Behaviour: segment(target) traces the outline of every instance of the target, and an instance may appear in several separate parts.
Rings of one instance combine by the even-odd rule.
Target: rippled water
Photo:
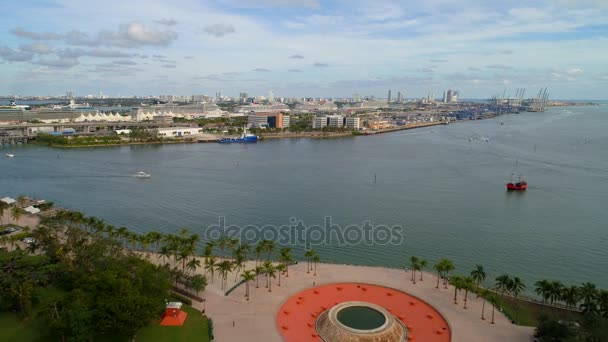
[[[401,267],[412,254],[434,261],[440,257],[451,258],[457,264],[457,272],[468,273],[475,263],[484,264],[492,277],[504,272],[519,276],[530,282],[542,278],[559,279],[567,283],[590,281],[608,289],[608,209],[608,106],[553,108],[545,113],[525,113],[487,120],[454,124],[374,136],[324,140],[300,139],[267,141],[254,145],[229,145],[207,144],[121,147],[65,150],[31,146],[3,148],[1,153],[15,153],[15,159],[0,158],[0,194],[15,196],[22,194],[53,200],[60,205],[102,218],[115,225],[125,225],[142,232],[154,229],[171,232],[187,227],[194,232],[217,222],[218,216],[225,216],[228,224],[285,225],[294,217],[308,224],[322,224],[325,216],[332,216],[333,223],[345,226],[370,220],[376,224],[404,226],[405,239],[399,246],[315,246],[324,261]],[[504,186],[516,163],[530,184],[527,193],[507,193]],[[139,170],[151,171],[152,178],[144,180],[131,177]],[[295,252],[303,253],[300,245]]]

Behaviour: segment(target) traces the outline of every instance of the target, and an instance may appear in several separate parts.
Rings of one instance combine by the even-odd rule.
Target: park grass
[[[43,308],[49,304],[60,299],[68,293],[54,286],[50,286],[45,288],[38,288],[34,297],[33,307],[31,318],[27,319],[21,319],[16,313],[4,312],[0,313],[0,341],[23,342],[48,341],[48,329],[43,319],[40,315]],[[209,341],[209,322],[206,316],[202,316],[201,312],[189,306],[184,305],[184,309],[188,314],[185,324],[181,327],[163,327],[159,325],[160,319],[152,322],[137,333],[136,342],[168,341],[174,342],[187,341],[198,341],[205,342]],[[94,341],[103,342],[129,342],[128,338],[106,337],[96,337]]]
[[[198,341],[205,342],[209,341],[209,322],[206,316],[202,316],[201,312],[189,306],[184,305],[183,309],[188,315],[184,325],[180,327],[170,327],[160,326],[160,320],[155,321],[148,326],[142,329],[137,333],[136,342],[161,342],[166,341],[175,342]]]
[[[572,321],[579,322],[583,319],[583,315],[581,313],[554,307],[551,307],[536,303],[526,301],[508,296],[503,296],[497,295],[498,306],[502,308],[504,312],[514,323],[519,325],[536,327],[540,322],[541,317],[546,317],[553,320]]]

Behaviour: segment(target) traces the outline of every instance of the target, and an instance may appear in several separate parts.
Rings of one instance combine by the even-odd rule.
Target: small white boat
[[[14,156],[14,154],[13,154],[8,153],[4,155],[8,158],[13,158]]]
[[[150,178],[151,176],[151,174],[150,173],[146,173],[146,172],[141,171],[137,173],[133,176],[139,178]]]

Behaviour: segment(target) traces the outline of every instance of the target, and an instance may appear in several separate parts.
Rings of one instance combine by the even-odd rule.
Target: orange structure
[[[166,306],[165,314],[160,324],[162,326],[182,326],[187,318],[187,313],[182,310],[182,302],[169,302]]]
[[[279,331],[285,341],[289,342],[322,341],[316,328],[319,316],[341,303],[355,301],[371,303],[384,309],[405,326],[408,341],[447,342],[451,341],[451,330],[445,318],[432,306],[416,297],[395,289],[376,285],[357,283],[335,283],[311,288],[298,293],[287,300],[281,307],[277,315],[276,322]]]

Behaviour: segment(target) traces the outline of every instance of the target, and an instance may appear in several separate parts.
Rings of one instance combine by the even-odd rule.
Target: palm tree
[[[272,262],[268,261],[265,261],[262,267],[263,269],[263,271],[266,276],[266,283],[265,287],[268,288],[269,281],[268,276],[268,272],[267,272],[272,266]]]
[[[434,268],[437,272],[437,283],[436,287],[438,290],[441,277],[444,271],[444,265],[441,261],[434,265]]]
[[[410,260],[410,267],[412,271],[411,281],[415,284],[415,274],[419,259],[415,256],[411,256],[409,260]]]
[[[543,301],[543,303],[547,302],[550,296],[550,285],[549,281],[542,279],[544,280],[540,280],[535,283],[535,293],[542,297]]]
[[[259,275],[264,273],[264,268],[260,266],[256,266],[254,270],[254,271],[256,278],[256,288],[259,288]]]
[[[17,197],[17,202],[19,206],[23,208],[25,205],[27,201],[27,197],[24,195],[22,194]]]
[[[465,290],[464,305],[464,309],[467,309],[467,302],[468,292],[474,290],[475,286],[474,280],[470,277],[465,277],[461,279],[463,280],[462,281],[461,288]]]
[[[205,262],[205,266],[204,266],[206,273],[209,272],[210,272],[211,276],[212,283],[213,283],[214,275],[214,271],[217,265],[216,262],[216,258],[213,256],[209,256]]]
[[[311,267],[311,265],[310,265],[312,257],[315,255],[315,251],[311,249],[309,250],[307,250],[304,254],[304,256],[307,260],[307,273],[310,273]]]
[[[217,265],[216,268],[221,274],[222,280],[222,285],[221,289],[224,291],[227,280],[227,275],[233,268],[232,262],[228,260],[224,260]]]
[[[271,255],[274,251],[275,247],[275,242],[271,240],[263,240],[264,250],[267,254],[267,256],[266,260],[268,261],[271,259]]]
[[[195,273],[197,268],[198,268],[201,266],[201,262],[197,258],[193,258],[189,260],[186,265],[188,268],[188,269],[192,271],[192,273]]]
[[[486,280],[486,274],[482,265],[476,264],[475,269],[471,272],[471,276],[475,281],[477,286],[479,287],[482,282]]]
[[[502,295],[509,289],[509,285],[511,281],[511,279],[509,275],[508,274],[504,274],[499,276],[495,279],[496,281],[495,286],[497,291],[500,291]]]
[[[569,307],[576,308],[576,306],[581,296],[580,295],[579,289],[577,286],[573,285],[572,286],[563,288],[562,291],[561,296],[561,300],[565,302],[565,304]]]
[[[268,292],[272,292],[271,289],[271,278],[275,278],[276,276],[276,268],[270,262],[266,262],[264,267],[267,275],[268,283]]]
[[[427,260],[420,260],[418,264],[419,268],[418,271],[420,271],[420,281],[423,281],[423,277],[424,269],[427,265],[428,264]]]
[[[256,256],[256,267],[258,266],[258,262],[262,261],[261,260],[261,256],[264,252],[265,250],[265,246],[263,241],[258,242],[258,243],[254,249],[254,252]]]
[[[555,301],[556,301],[561,299],[562,289],[564,288],[563,284],[559,281],[553,281],[550,283],[549,290],[549,296],[551,304],[553,305]]]
[[[276,266],[275,267],[275,268],[278,273],[278,285],[280,288],[281,284],[281,273],[285,272],[286,268],[285,264],[281,263]]]
[[[19,219],[20,219],[22,215],[22,211],[19,207],[15,206],[11,208],[11,215],[13,220],[15,220],[17,226],[19,226]]]
[[[289,277],[289,265],[292,261],[293,263],[293,258],[291,254],[291,248],[289,247],[282,247],[279,252],[279,261],[283,263],[285,265],[286,271],[286,277]]]
[[[596,302],[598,309],[600,313],[604,317],[608,318],[608,290],[600,290],[596,295]]]
[[[163,264],[165,264],[165,258],[169,256],[171,253],[168,247],[166,246],[162,246],[159,251],[159,255],[158,258],[163,258]]]
[[[2,201],[0,201],[0,225],[4,224],[3,223],[3,219],[4,211],[9,208],[9,205],[6,203]]]
[[[460,276],[454,276],[449,279],[449,284],[453,286],[455,291],[454,294],[454,304],[457,304],[457,291],[461,289],[463,284],[463,278]]]
[[[127,227],[123,226],[122,226],[118,228],[116,232],[118,237],[124,240],[124,247],[126,250],[127,246],[127,238],[129,237],[129,233],[130,233]]]
[[[206,277],[202,275],[197,274],[190,277],[189,276],[188,286],[197,292],[197,296],[199,296],[200,292],[205,290],[208,284],[207,278]]]
[[[513,295],[516,299],[517,298],[519,294],[525,290],[526,286],[524,282],[518,277],[514,277],[509,284],[509,290]]]
[[[586,282],[581,285],[580,289],[580,293],[582,301],[580,306],[583,312],[597,312],[596,300],[595,299],[597,294],[597,290],[595,284],[588,282]]]
[[[491,305],[492,303],[492,317],[491,324],[495,324],[494,315],[495,309],[498,305],[498,303],[497,298],[495,294],[490,294],[488,298],[488,301]]]
[[[255,279],[255,274],[250,270],[245,270],[241,275],[246,284],[246,299],[248,300],[250,299],[249,288],[249,283]]]
[[[479,296],[482,297],[483,302],[482,303],[482,311],[481,320],[485,320],[485,306],[486,300],[491,293],[486,289],[481,289],[480,287],[479,292]]]
[[[455,270],[455,266],[451,260],[447,259],[442,259],[442,261],[444,264],[444,281],[445,289],[447,289],[448,282],[449,276],[449,272]]]
[[[240,250],[236,250],[234,254],[234,258],[235,274],[235,281],[236,283],[236,278],[238,274],[239,271],[243,269],[245,261],[246,261],[245,257],[241,254]]]
[[[320,256],[317,254],[316,254],[312,257],[312,261],[314,262],[314,274],[312,275],[316,276],[317,274],[317,265],[320,261]]]
[[[224,257],[224,250],[229,246],[231,241],[230,237],[224,235],[217,240],[217,244],[220,249],[222,255],[220,256]]]

